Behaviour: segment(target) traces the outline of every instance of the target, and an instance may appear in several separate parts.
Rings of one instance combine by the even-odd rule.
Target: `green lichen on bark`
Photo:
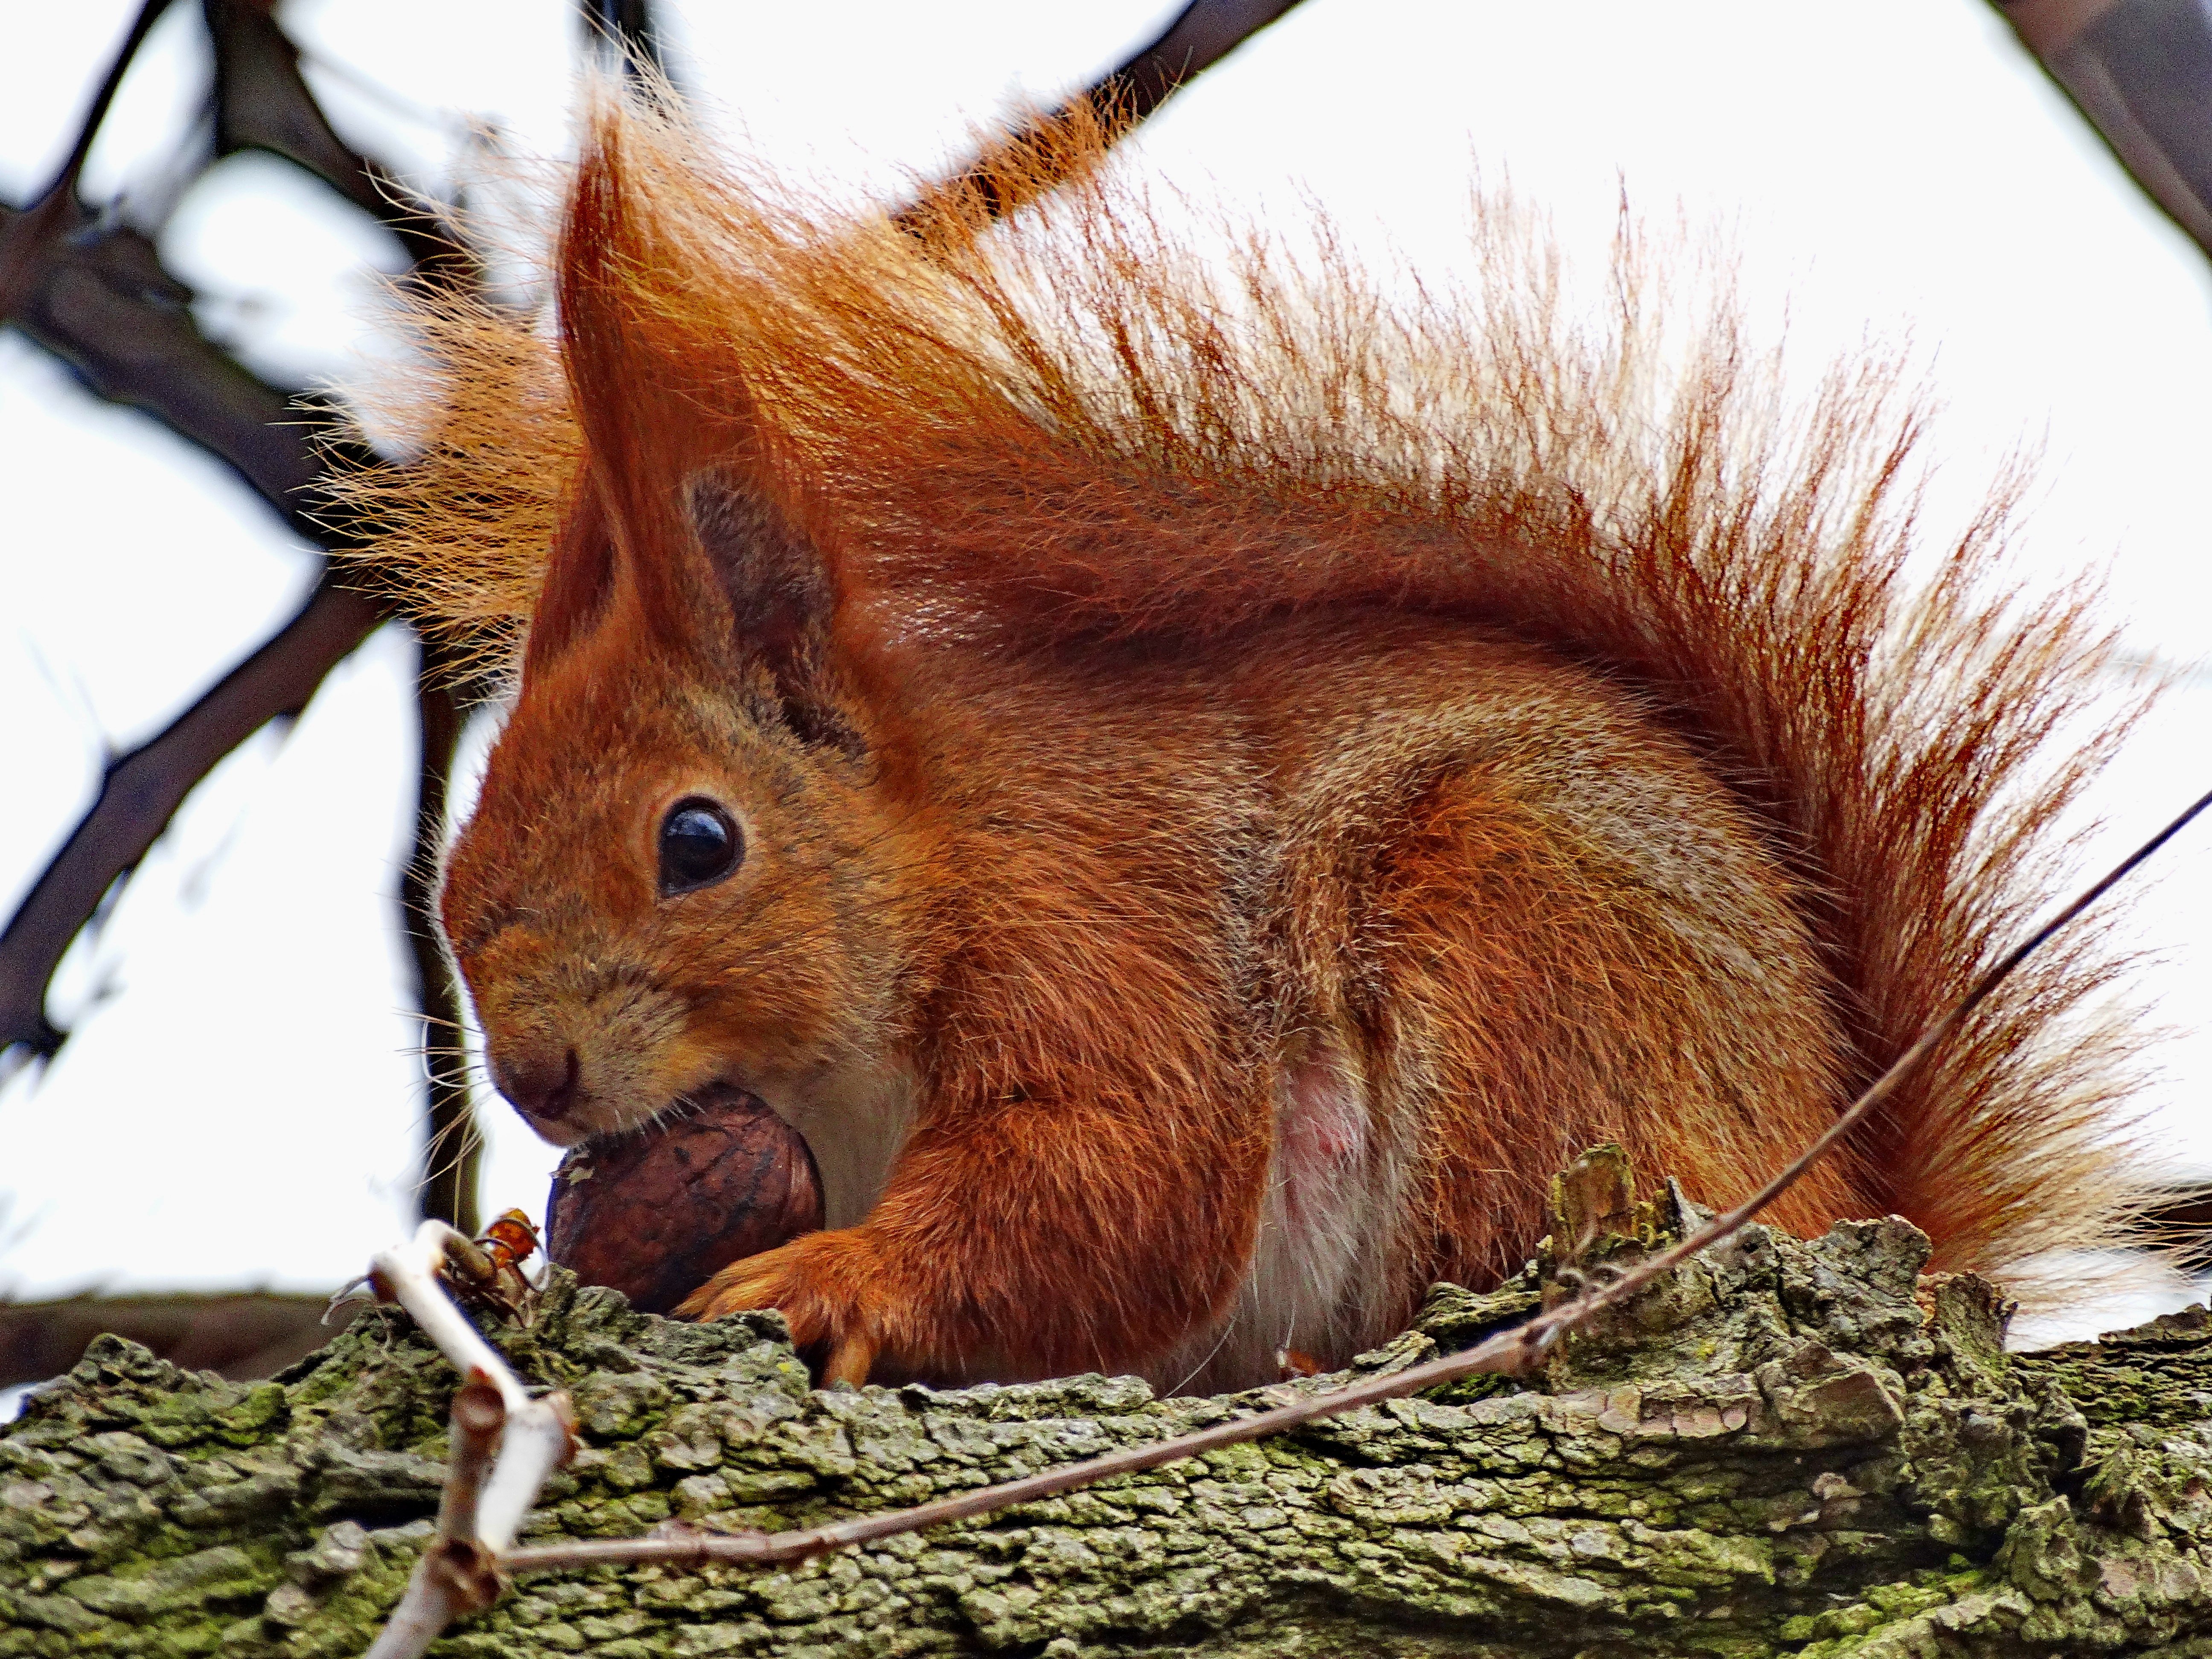
[[[1531,1386],[1484,1378],[1020,1509],[782,1570],[610,1570],[534,1579],[440,1642],[447,1656],[1023,1655],[1864,1655],[2193,1653],[2211,1626],[2212,1327],[2200,1312],[2106,1342],[2007,1360],[1996,1297],[1976,1279],[1920,1279],[1925,1241],[1895,1220],[1849,1224],[1811,1243],[1752,1229],[1571,1340]],[[375,1313],[272,1384],[226,1384],[106,1339],[0,1439],[0,1657],[85,1654],[314,1656],[359,1653],[397,1597],[435,1510],[453,1371],[398,1313]],[[624,1535],[676,1516],[708,1525],[779,1528],[915,1503],[1222,1419],[1281,1395],[1157,1401],[1141,1382],[1092,1376],[1024,1387],[813,1392],[772,1316],[693,1327],[652,1318],[559,1279],[529,1326],[491,1333],[525,1376],[572,1391],[586,1450],[550,1489],[526,1537]],[[1466,1341],[1556,1291],[1536,1269],[1496,1293],[1438,1288],[1417,1328],[1361,1364],[1396,1367]],[[1577,1272],[1648,1246],[1681,1221],[1664,1200],[1577,1253]]]

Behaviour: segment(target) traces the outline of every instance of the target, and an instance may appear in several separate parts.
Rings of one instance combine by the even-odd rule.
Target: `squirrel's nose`
[[[492,1055],[489,1065],[496,1088],[526,1116],[542,1122],[557,1122],[575,1105],[580,1091],[580,1065],[575,1048],[569,1047],[564,1052],[544,1051],[520,1055]]]

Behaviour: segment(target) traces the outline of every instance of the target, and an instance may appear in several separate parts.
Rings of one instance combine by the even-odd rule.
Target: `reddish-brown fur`
[[[1386,301],[1324,242],[1304,270],[1259,238],[1206,271],[1103,171],[995,229],[951,200],[926,235],[803,210],[770,185],[741,183],[665,117],[600,112],[562,241],[559,342],[453,301],[419,311],[438,372],[410,407],[423,458],[403,481],[360,486],[392,532],[378,550],[427,617],[495,655],[526,635],[515,702],[445,878],[444,918],[501,1075],[559,1139],[647,1121],[714,1079],[757,1089],[807,1132],[824,1164],[832,1228],[727,1269],[696,1299],[703,1312],[775,1305],[842,1376],[1012,1377],[1100,1366],[1212,1385],[1253,1380],[1282,1346],[1334,1360],[1402,1322],[1432,1278],[1493,1280],[1535,1243],[1546,1178],[1584,1144],[1611,1137],[1708,1202],[1733,1201],[1787,1158],[1966,985],[2043,898],[2045,834],[2086,763],[2030,774],[2038,744],[2082,706],[2097,647],[2066,603],[2009,618],[1985,587],[1999,510],[1905,587],[1912,422],[1889,416],[1881,371],[1839,372],[1796,422],[1779,420],[1724,319],[1685,341],[1632,314],[1600,334],[1571,325],[1546,264],[1490,223],[1484,289]],[[1783,1200],[1783,1225],[1898,1211],[1935,1237],[1939,1267],[2002,1270],[2040,1250],[2109,1237],[2128,1193],[2110,1112],[2118,1041],[2083,1015],[2109,970],[2079,941],[2032,967],[1850,1147]],[[726,802],[749,848],[728,881],[670,898],[655,889],[657,827],[687,795]]]

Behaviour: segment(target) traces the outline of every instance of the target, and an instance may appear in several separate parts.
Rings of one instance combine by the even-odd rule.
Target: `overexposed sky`
[[[1847,9],[1647,0],[1531,8],[1486,0],[1313,0],[1180,97],[1136,138],[1137,158],[1181,185],[1277,219],[1319,200],[1359,240],[1449,270],[1474,170],[1547,207],[1571,248],[1602,246],[1622,188],[1644,213],[1720,226],[1734,241],[1756,311],[1810,362],[1908,330],[1944,397],[1936,514],[1958,516],[2023,437],[2045,454],[2020,568],[2040,582],[2108,565],[2113,608],[2145,651],[2185,662],[2212,656],[2212,575],[2203,496],[2212,472],[2212,285],[2203,255],[2148,207],[1982,0],[1880,0]],[[417,1060],[390,915],[413,758],[404,643],[381,637],[338,671],[295,729],[257,737],[198,791],[101,931],[68,965],[56,1012],[77,1031],[56,1065],[0,1086],[0,1294],[47,1295],[84,1285],[332,1285],[405,1225],[415,1155]],[[19,337],[0,337],[0,702],[13,743],[0,789],[0,903],[12,904],[90,797],[104,746],[140,740],[289,612],[312,571],[301,549],[214,465],[131,414],[92,401]],[[1173,4],[770,5],[672,5],[678,70],[738,144],[857,190],[942,165],[977,125],[1085,80],[1148,35]],[[272,159],[234,157],[172,204],[204,50],[196,8],[175,7],[161,25],[92,161],[88,189],[164,226],[165,256],[202,291],[202,319],[273,376],[341,382],[384,345],[373,273],[398,261],[385,233]],[[341,131],[428,190],[484,185],[483,146],[550,155],[564,146],[575,30],[560,0],[314,0],[283,9]],[[2169,957],[2144,982],[2172,1025],[2160,1121],[2176,1170],[2212,1168],[2212,1046],[2197,1031],[2212,985],[2212,833],[2200,828],[2171,855],[2141,935]],[[51,171],[132,6],[15,7],[0,76],[0,191],[18,203]],[[2212,689],[2179,691],[2098,792],[2114,853],[2212,781]],[[540,1207],[551,1159],[493,1098],[487,1207]]]

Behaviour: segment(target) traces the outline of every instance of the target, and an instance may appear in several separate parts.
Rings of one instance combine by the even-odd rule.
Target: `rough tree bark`
[[[1753,1228],[1570,1342],[1529,1384],[1486,1378],[1056,1499],[781,1571],[626,1569],[533,1579],[434,1650],[455,1656],[1038,1655],[1973,1655],[2212,1652],[2212,1323],[2200,1309],[2104,1342],[2006,1358],[1999,1300],[1978,1279],[1920,1278],[1925,1240],[1896,1219],[1847,1224],[1812,1243]],[[107,1337],[0,1439],[0,1656],[358,1654],[398,1594],[437,1502],[452,1370],[396,1312],[375,1311],[273,1382],[224,1383]],[[695,1327],[635,1314],[617,1297],[557,1274],[531,1324],[491,1333],[523,1373],[573,1391],[586,1449],[551,1489],[525,1537],[630,1534],[671,1518],[769,1528],[906,1504],[1205,1424],[1280,1396],[1157,1400],[1140,1382],[1092,1376],[1020,1387],[814,1392],[773,1315]],[[1400,1367],[1533,1309],[1559,1276],[1535,1267],[1491,1295],[1439,1286],[1415,1329],[1357,1365]],[[1682,1218],[1674,1198],[1641,1206],[1597,1258],[1647,1248]]]

